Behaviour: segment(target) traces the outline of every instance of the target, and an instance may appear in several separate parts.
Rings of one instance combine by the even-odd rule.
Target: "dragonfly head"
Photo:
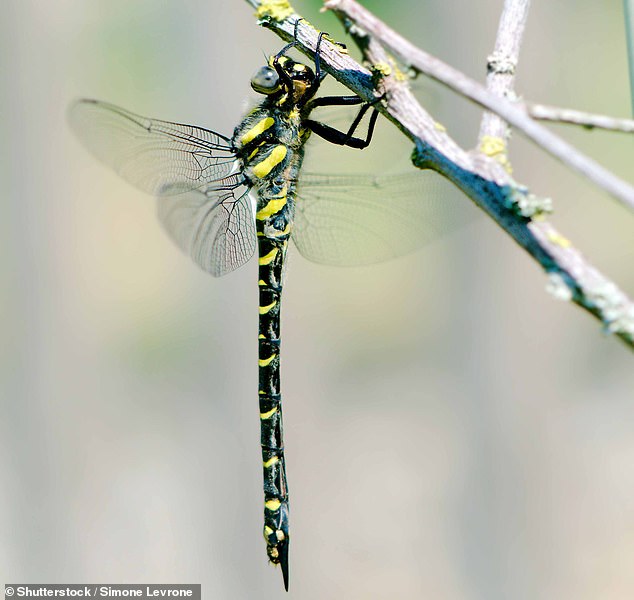
[[[251,86],[256,92],[270,96],[291,96],[294,102],[298,101],[317,84],[313,70],[305,64],[296,62],[285,56],[271,56],[267,65],[260,68],[251,79]],[[289,90],[289,79],[293,87]],[[281,76],[280,71],[286,76]]]

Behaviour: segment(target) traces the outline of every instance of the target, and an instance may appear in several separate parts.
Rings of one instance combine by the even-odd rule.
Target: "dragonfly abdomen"
[[[256,217],[259,251],[259,396],[264,487],[264,535],[267,545],[267,554],[272,562],[281,565],[285,581],[288,577],[288,491],[286,479],[280,385],[280,315],[283,271],[290,230],[290,210],[287,186],[283,185],[276,195],[260,197]]]

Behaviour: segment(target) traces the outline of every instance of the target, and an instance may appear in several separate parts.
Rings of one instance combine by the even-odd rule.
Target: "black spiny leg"
[[[298,39],[297,34],[299,23],[302,19],[300,18],[295,22],[294,29],[293,41],[290,42],[279,51],[274,57],[271,65],[276,71],[282,82],[286,92],[291,99],[292,97],[294,86],[293,80],[287,72],[285,71],[280,63],[280,59],[285,56],[286,52],[298,44]]]
[[[320,59],[320,49],[323,37],[328,34],[324,32],[319,32],[314,57],[315,69],[314,73],[315,75],[312,83],[302,98],[301,103],[303,106],[312,99],[317,92],[320,86],[322,78],[321,76]],[[297,22],[296,25],[295,36],[297,42]]]
[[[370,118],[368,126],[367,134],[365,139],[360,138],[353,135],[365,114],[372,106],[371,104],[364,104],[359,111],[355,119],[346,133],[323,123],[309,119],[304,120],[303,124],[312,131],[324,139],[334,144],[360,149],[364,149],[370,144],[379,112],[374,110]],[[313,106],[341,105],[352,105],[361,103],[362,99],[355,96],[344,96],[340,97],[330,97],[320,98],[316,100]],[[319,100],[324,101],[317,104]]]
[[[378,114],[375,109],[369,121],[366,139],[355,137],[354,134],[365,114],[379,99],[374,102],[363,105],[346,133],[323,123],[310,119],[304,119],[303,124],[309,129],[324,139],[334,144],[361,149],[365,148],[370,144]],[[319,87],[321,80],[320,55],[320,49],[323,37],[328,34],[320,31],[314,55],[315,71],[315,77],[313,86],[304,96],[301,103],[305,105],[305,114],[309,114],[315,108],[321,106],[331,106],[354,105],[362,104],[364,102],[359,96],[331,96],[312,99]],[[295,38],[297,37],[297,25],[296,23]]]
[[[275,56],[276,59],[278,59],[284,55],[288,50],[294,47],[298,44],[298,35],[297,35],[299,23],[304,19],[300,18],[295,21],[294,28],[293,41],[289,43],[278,52]]]

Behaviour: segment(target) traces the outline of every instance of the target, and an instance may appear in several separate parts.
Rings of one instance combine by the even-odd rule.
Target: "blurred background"
[[[634,375],[631,353],[586,314],[546,294],[544,273],[484,216],[405,258],[366,268],[342,269],[311,264],[292,250],[284,303],[282,374],[292,522],[291,592],[284,594],[280,573],[267,564],[261,532],[262,503],[257,396],[257,305],[256,262],[218,281],[202,272],[168,240],[154,216],[154,202],[96,162],[69,133],[64,114],[72,99],[83,96],[108,100],[140,114],[197,124],[230,134],[247,104],[250,76],[281,40],[256,26],[250,6],[238,0],[55,0],[1,0],[0,174],[3,184],[0,252],[2,325],[0,400],[0,582],[201,583],[205,598],[271,598],[622,599],[634,597]],[[517,91],[530,100],[620,116],[630,115],[621,1],[534,2],[519,66]],[[516,135],[510,147],[515,176],[537,193],[554,197],[557,226],[603,271],[634,295],[634,218],[603,193]],[[364,3],[412,41],[482,82],[503,2],[402,1]],[[311,142],[307,171],[408,170],[409,145],[381,121],[376,143],[363,154]],[[415,85],[427,109],[466,147],[475,145],[481,111],[421,77]],[[558,128],[565,137],[625,178],[631,177],[634,145],[625,135]],[[339,24],[316,0],[296,1],[294,6],[315,25],[344,40]]]

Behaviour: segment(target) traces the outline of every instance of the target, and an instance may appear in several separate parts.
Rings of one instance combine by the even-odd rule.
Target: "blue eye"
[[[254,74],[251,80],[251,87],[257,92],[263,94],[271,94],[275,92],[279,89],[279,77],[275,69],[269,66],[263,66]]]

